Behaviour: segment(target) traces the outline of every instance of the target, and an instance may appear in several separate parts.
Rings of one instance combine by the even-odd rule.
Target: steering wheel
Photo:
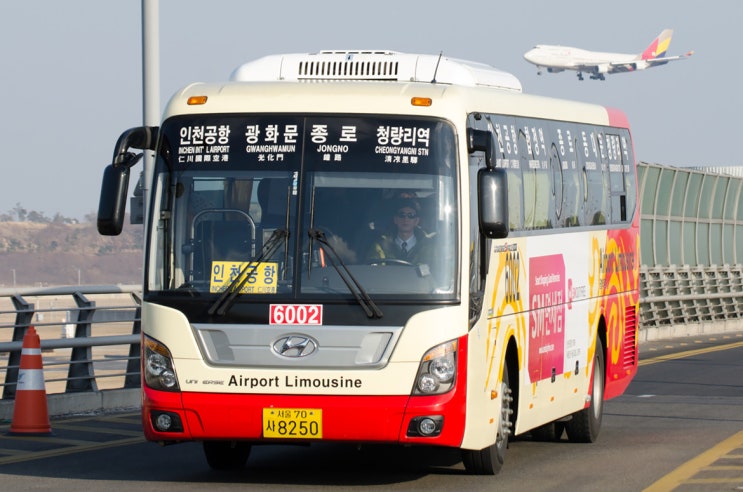
[[[378,259],[371,260],[367,262],[368,265],[377,266],[390,264],[394,265],[403,266],[415,266],[414,264],[408,261],[394,258],[382,258]]]

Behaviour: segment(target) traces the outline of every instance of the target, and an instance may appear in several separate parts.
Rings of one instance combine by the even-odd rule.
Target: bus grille
[[[625,310],[625,328],[623,344],[623,364],[625,369],[629,369],[635,367],[637,363],[637,349],[636,345],[637,315],[636,306],[628,306]]]
[[[399,66],[398,62],[388,61],[356,61],[352,60],[342,61],[318,61],[303,61],[299,62],[298,78],[313,79],[352,79],[375,80],[397,80]]]

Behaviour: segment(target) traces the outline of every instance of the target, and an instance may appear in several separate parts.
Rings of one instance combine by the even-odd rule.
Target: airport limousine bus
[[[139,127],[123,132],[104,175],[98,219],[99,232],[115,236],[122,228],[130,170],[139,157],[133,150],[155,151],[147,210],[142,315],[142,417],[146,438],[163,444],[200,440],[209,466],[216,469],[242,467],[255,444],[334,442],[381,443],[459,448],[467,472],[493,475],[500,470],[510,438],[529,432],[534,439],[593,442],[599,434],[604,401],[623,393],[638,369],[639,223],[635,161],[627,118],[616,109],[524,94],[517,78],[486,65],[439,56],[384,52],[331,52],[269,56],[238,67],[228,82],[190,85],[171,97],[159,127]],[[398,240],[407,236],[413,241],[405,255]]]

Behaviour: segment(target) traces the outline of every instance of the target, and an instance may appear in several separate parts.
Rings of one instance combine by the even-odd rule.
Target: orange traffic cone
[[[40,339],[34,327],[30,325],[24,336],[15,399],[13,417],[9,433],[11,435],[52,435],[48,411],[40,343]]]

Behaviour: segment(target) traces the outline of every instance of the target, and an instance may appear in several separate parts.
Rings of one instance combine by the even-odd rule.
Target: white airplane
[[[649,68],[665,64],[671,61],[686,59],[692,55],[693,50],[679,56],[665,57],[673,33],[673,29],[665,29],[644,51],[638,54],[630,54],[595,52],[572,47],[553,45],[538,45],[524,54],[525,59],[540,69],[537,73],[541,75],[541,68],[546,68],[547,72],[554,73],[566,70],[575,70],[579,80],[583,80],[583,72],[588,73],[593,80],[605,80],[605,74],[628,72]]]

